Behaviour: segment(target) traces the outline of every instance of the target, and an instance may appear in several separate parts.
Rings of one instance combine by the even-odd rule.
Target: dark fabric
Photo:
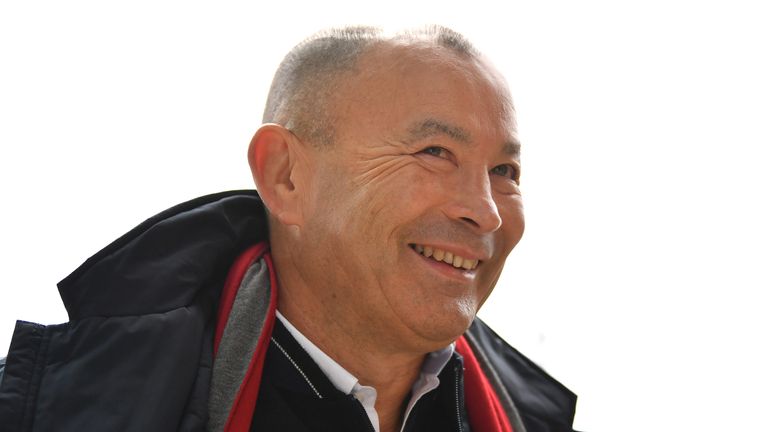
[[[17,321],[9,351],[9,357],[6,361],[3,380],[0,384],[0,431],[19,431],[31,429],[34,411],[30,409],[31,397],[36,393],[39,386],[40,374],[40,361],[38,352],[47,339],[45,326],[22,321]]]
[[[353,397],[338,390],[292,336],[280,321],[276,320],[272,337],[274,339],[267,352],[261,387],[251,428],[251,432],[272,431],[318,432],[323,431],[346,432],[374,431],[373,427],[361,404]],[[460,356],[454,355],[439,376],[441,382],[439,387],[423,396],[415,406],[405,427],[405,432],[469,432],[470,428],[464,406],[462,382],[462,362]]]
[[[280,321],[276,319],[273,330],[272,341],[267,351],[262,377],[261,386],[250,430],[256,432],[269,431],[357,431],[373,431],[372,427],[360,403],[355,399],[337,390],[320,369],[294,339]],[[278,348],[278,344],[284,349],[286,354]],[[298,371],[297,367],[301,369],[304,375]]]
[[[46,326],[18,321],[0,384],[0,432],[117,430],[124,431],[202,431],[206,427],[216,306],[227,272],[236,257],[250,246],[266,239],[266,220],[263,206],[255,191],[233,191],[202,197],[172,208],[148,220],[97,253],[59,284],[59,290],[71,321],[65,324]],[[469,329],[481,350],[519,410],[528,432],[570,431],[576,397],[478,321]],[[417,412],[415,418],[430,418]]]
[[[571,432],[573,420],[575,415],[576,395],[515,349],[510,346],[485,324],[477,318],[468,331],[469,337],[467,339],[476,341],[477,345],[472,347],[477,351],[481,351],[483,356],[487,358],[496,375],[500,378],[505,389],[514,401],[527,431],[554,432]],[[486,371],[486,375],[490,375],[491,371]]]
[[[423,396],[415,406],[406,424],[405,432],[453,431],[460,432],[466,432],[471,431],[469,418],[466,411],[464,396],[463,363],[460,355],[454,354],[449,362],[438,376],[440,380],[440,387]]]
[[[57,285],[71,321],[91,316],[118,316],[160,313],[191,304],[198,293],[204,293],[213,299],[217,299],[224,277],[235,258],[246,248],[267,238],[266,218],[262,204],[255,191],[235,191],[206,196],[173,207],[144,222],[96,254]]]

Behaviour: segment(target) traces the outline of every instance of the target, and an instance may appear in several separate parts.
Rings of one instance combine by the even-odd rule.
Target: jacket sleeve
[[[7,358],[3,359],[2,376],[0,383],[0,425],[14,431],[30,429],[31,419],[25,409],[27,401],[34,392],[38,380],[40,367],[37,355],[43,342],[45,326],[22,321],[17,321]]]
[[[201,360],[211,357],[206,347],[212,331],[202,329],[208,322],[195,304],[163,313],[143,316],[111,317],[92,317],[64,324],[46,326],[22,321],[17,322],[0,385],[0,431],[54,430],[58,431],[109,430],[152,432],[203,429],[207,394],[198,390],[206,390],[210,366]],[[199,427],[186,426],[192,416],[199,419]]]

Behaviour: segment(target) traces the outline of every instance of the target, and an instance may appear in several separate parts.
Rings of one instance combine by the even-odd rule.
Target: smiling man
[[[519,187],[520,151],[512,102],[503,78],[462,36],[446,28],[437,27],[387,38],[372,28],[351,28],[318,33],[292,50],[277,70],[261,126],[251,141],[248,158],[258,193],[226,192],[184,203],[150,219],[90,259],[58,286],[73,321],[60,326],[18,324],[0,393],[0,424],[62,430],[106,430],[351,431],[571,431],[576,397],[498,337],[474,316],[497,283],[507,256],[521,238],[525,221]]]

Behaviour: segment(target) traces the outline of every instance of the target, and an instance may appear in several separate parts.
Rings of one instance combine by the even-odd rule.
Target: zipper
[[[459,370],[460,366],[455,364],[454,368],[455,376],[455,391],[456,413],[456,417],[458,425],[458,432],[463,432],[464,431],[460,407],[461,406],[460,401],[460,383],[461,375],[459,374]]]
[[[283,347],[276,341],[274,337],[270,337],[271,340],[279,349],[286,357],[300,374],[304,379],[319,399],[324,399],[319,392],[311,382],[307,376],[298,365],[291,357]]]

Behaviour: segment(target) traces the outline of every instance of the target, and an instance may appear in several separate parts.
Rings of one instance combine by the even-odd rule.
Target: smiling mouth
[[[430,259],[453,266],[454,268],[466,270],[468,271],[475,270],[480,263],[480,260],[471,259],[462,257],[438,248],[416,244],[408,244],[411,248],[421,255]]]

